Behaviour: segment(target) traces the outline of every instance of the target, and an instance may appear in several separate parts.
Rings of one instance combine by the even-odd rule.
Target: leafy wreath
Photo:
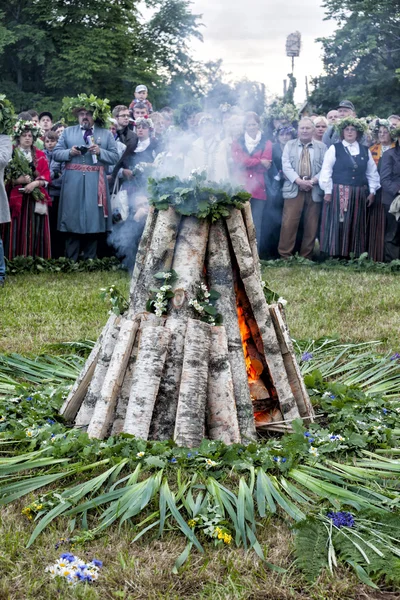
[[[14,108],[12,104],[6,97],[4,94],[0,94],[0,135],[11,135],[15,121],[15,117]]]
[[[149,178],[149,203],[159,210],[167,210],[171,205],[180,214],[187,216],[195,216],[201,220],[210,216],[212,223],[222,217],[229,217],[231,207],[241,209],[252,196],[242,188],[235,187],[228,183],[219,183],[207,181],[206,172],[193,171],[188,179],[182,180],[175,176],[159,179]]]
[[[336,131],[341,135],[346,127],[353,126],[357,131],[360,135],[364,135],[368,129],[368,125],[360,119],[358,119],[352,116],[349,116],[336,123],[335,126]]]
[[[61,112],[65,118],[70,123],[74,122],[72,118],[79,109],[84,109],[93,113],[93,118],[96,124],[103,127],[106,125],[111,116],[111,108],[109,104],[109,100],[107,98],[101,99],[92,94],[88,96],[85,94],[80,94],[75,97],[64,97],[62,105]]]

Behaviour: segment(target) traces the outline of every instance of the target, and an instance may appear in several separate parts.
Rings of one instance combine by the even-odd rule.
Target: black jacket
[[[382,191],[382,203],[388,207],[394,199],[400,192],[400,147],[398,141],[395,147],[385,152],[382,157],[380,176]]]

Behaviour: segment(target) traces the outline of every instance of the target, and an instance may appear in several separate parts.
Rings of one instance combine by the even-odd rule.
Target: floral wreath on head
[[[40,125],[32,121],[28,121],[20,119],[15,124],[13,128],[12,136],[14,140],[18,139],[24,132],[31,131],[33,139],[34,142],[44,134],[44,132],[40,126]]]
[[[378,137],[380,127],[385,127],[388,131],[392,139],[396,139],[397,136],[393,134],[396,130],[394,126],[395,125],[392,125],[388,119],[381,119],[377,118],[374,123],[372,131],[373,133],[376,138]]]
[[[361,136],[365,134],[368,128],[367,124],[360,119],[350,116],[344,118],[335,124],[335,130],[342,136],[344,129],[349,126],[353,126]]]
[[[79,110],[84,110],[92,112],[94,121],[98,126],[102,127],[106,126],[111,115],[111,108],[109,104],[109,100],[107,98],[101,99],[92,94],[88,96],[85,94],[80,94],[74,98],[68,97],[64,97],[61,111],[67,121],[72,123],[72,117],[76,117]]]
[[[13,128],[15,121],[14,107],[13,107],[12,103],[8,100],[4,94],[0,94],[0,134],[4,135],[8,135],[12,134]]]
[[[148,125],[146,126],[150,129],[153,129],[154,127],[152,119],[146,116],[142,117],[139,117],[139,118],[135,120],[135,127],[137,127],[140,125]]]

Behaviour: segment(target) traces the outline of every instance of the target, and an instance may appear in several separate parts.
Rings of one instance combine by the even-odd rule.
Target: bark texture
[[[75,422],[77,427],[84,427],[88,426],[93,415],[96,403],[100,395],[101,390],[111,359],[118,336],[120,327],[121,317],[117,316],[113,323],[108,329],[102,343],[101,351],[87,392],[83,402],[77,414]]]
[[[164,327],[148,326],[142,330],[139,342],[138,358],[135,365],[123,431],[144,439],[148,439],[149,430],[155,402],[158,391],[170,337],[170,331]]]
[[[87,432],[89,437],[101,439],[105,437],[112,421],[114,414],[118,395],[122,385],[126,369],[131,353],[140,322],[140,317],[135,319],[133,314],[128,314],[125,320],[122,322],[118,337],[96,405]]]
[[[211,225],[208,248],[207,263],[207,274],[209,286],[219,292],[221,296],[216,302],[216,307],[219,313],[223,315],[223,322],[227,333],[228,343],[229,360],[231,367],[240,433],[244,443],[248,440],[255,439],[256,435],[252,403],[249,388],[241,337],[239,328],[231,258],[227,233],[225,223],[221,219]]]
[[[90,383],[93,376],[100,352],[103,340],[106,335],[108,330],[114,323],[117,317],[116,313],[112,313],[109,317],[108,320],[88,357],[82,370],[79,376],[75,382],[69,394],[60,410],[60,413],[68,422],[74,419],[80,407],[87,392]]]
[[[250,202],[247,202],[242,210],[242,215],[247,233],[248,239],[249,244],[253,258],[256,270],[261,278],[261,272],[259,258],[257,243],[256,235],[256,231],[253,220],[251,210]]]
[[[174,437],[177,445],[187,447],[198,447],[205,436],[205,415],[207,391],[209,351],[210,347],[211,326],[193,319],[189,319],[185,339],[185,348],[182,373],[180,382],[179,397],[176,418]]]
[[[211,333],[207,401],[206,413],[207,419],[208,433],[208,437],[213,440],[220,440],[227,444],[240,443],[241,439],[239,430],[231,367],[229,360],[227,337],[224,326],[212,327]]]
[[[150,206],[144,230],[141,238],[136,256],[135,263],[130,284],[130,296],[131,296],[136,286],[144,265],[147,254],[151,246],[152,238],[157,217],[158,211],[152,206]]]

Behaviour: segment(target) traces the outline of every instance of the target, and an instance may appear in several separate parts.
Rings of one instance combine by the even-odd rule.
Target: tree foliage
[[[326,74],[317,78],[313,81],[315,89],[310,98],[319,109],[326,112],[336,105],[338,101],[345,98],[353,101],[359,115],[377,114],[382,117],[400,111],[399,105],[400,83],[398,69],[400,65],[400,6],[398,0],[325,0],[326,19],[335,19],[339,27],[332,36],[318,39],[323,45],[323,61]]]
[[[152,12],[147,22],[139,12],[135,0],[9,0],[0,13],[0,68],[2,75],[2,89],[14,102],[18,111],[32,107],[58,109],[63,96],[84,93],[110,98],[111,105],[132,100],[134,86],[140,83],[147,84],[151,101],[167,103],[179,84],[192,79],[196,65],[188,51],[188,42],[191,37],[202,38],[199,29],[199,16],[191,13],[189,0],[148,0],[146,8]]]

